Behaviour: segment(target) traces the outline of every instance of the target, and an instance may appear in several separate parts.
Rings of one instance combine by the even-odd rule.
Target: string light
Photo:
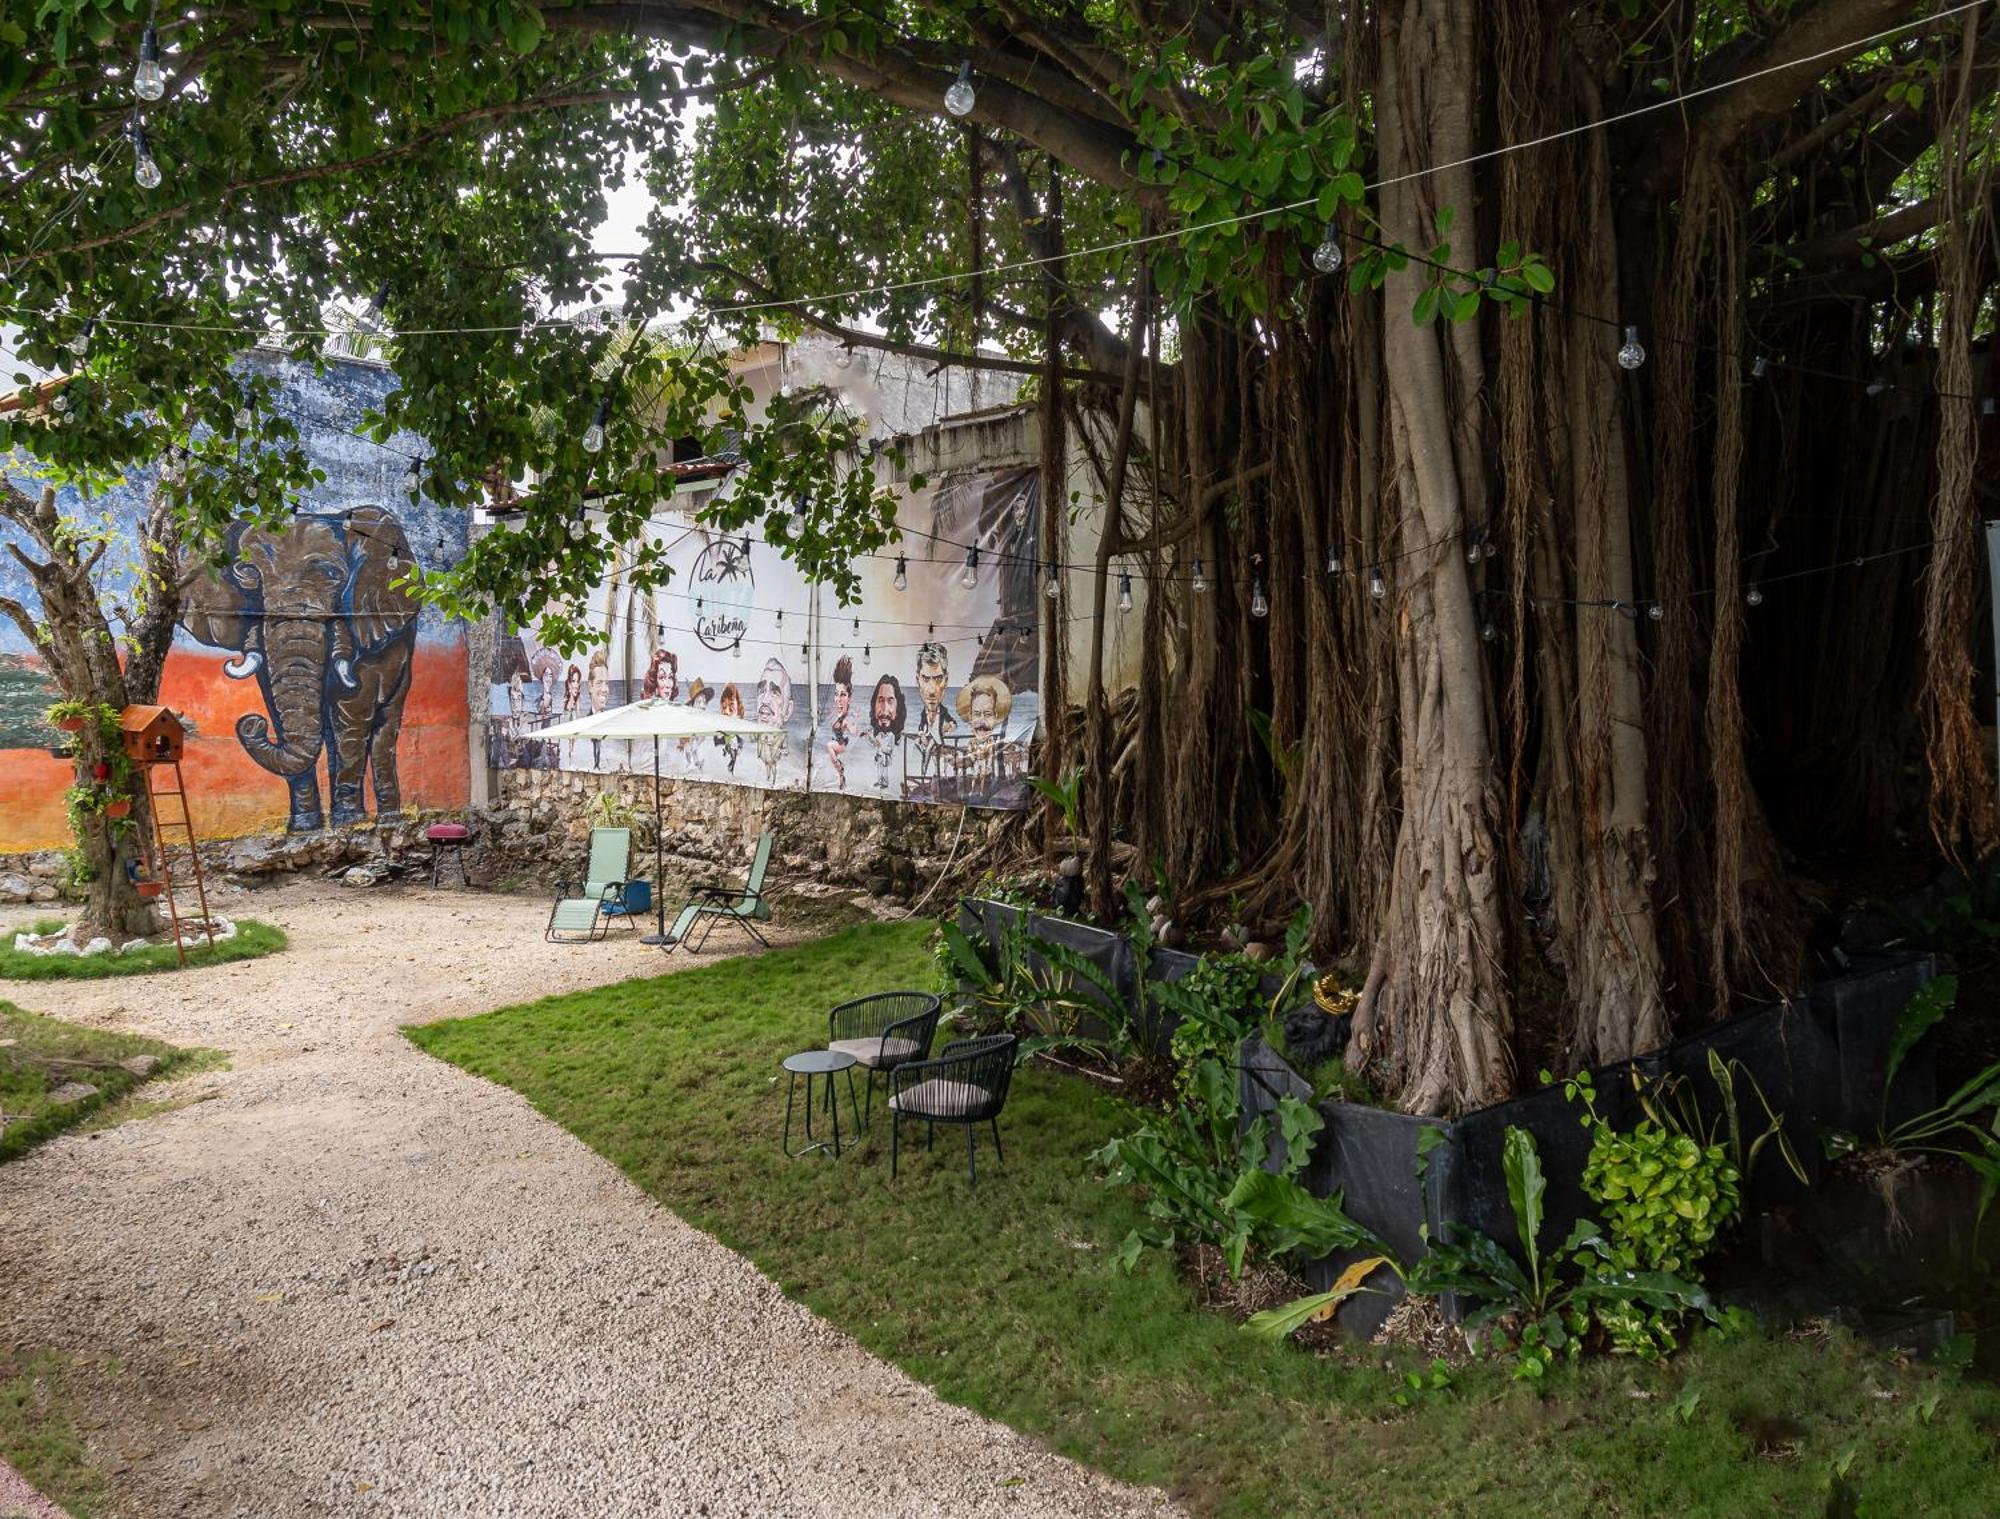
[[[79,329],[65,345],[71,353],[80,359],[86,355],[96,323],[95,318],[87,318]]]
[[[1045,598],[1052,602],[1058,600],[1061,594],[1061,582],[1059,572],[1054,564],[1048,566],[1044,587]]]
[[[1617,363],[1627,371],[1634,371],[1642,367],[1646,359],[1646,350],[1640,341],[1638,326],[1629,325],[1624,328],[1624,341],[1617,353]]]
[[[1373,599],[1381,600],[1386,597],[1386,580],[1379,565],[1371,565],[1368,572],[1368,581],[1369,593]]]
[[[1262,556],[1253,556],[1252,596],[1250,606],[1250,611],[1253,618],[1260,619],[1267,617],[1269,612],[1269,603],[1261,570]]]
[[[1476,565],[1485,557],[1483,550],[1487,534],[1485,528],[1480,528],[1468,540],[1466,550],[1467,564]]]
[[[1665,614],[1663,604],[1656,600],[1648,603],[1647,610],[1647,615],[1650,620],[1656,622],[1663,621]]]
[[[802,495],[795,499],[787,520],[787,531],[789,539],[796,541],[802,539],[807,528],[806,505],[806,498]]]
[[[1866,387],[1866,395],[1871,398],[1877,397],[1889,388],[1886,382],[1878,377],[1870,381]]]
[[[1497,627],[1489,620],[1481,627],[1480,636],[1483,641],[1490,644],[1496,641],[1498,636]]]
[[[1192,561],[1192,572],[1191,589],[1196,594],[1206,594],[1209,589],[1209,584],[1206,574],[1203,558],[1197,557]]]
[[[162,181],[162,174],[150,151],[143,126],[134,118],[128,130],[134,153],[134,180],[141,188],[150,190],[158,187]]]
[[[233,422],[237,431],[249,431],[255,424],[255,406],[253,401],[239,406],[233,414]]]
[[[1311,255],[1311,263],[1321,274],[1334,274],[1341,268],[1344,257],[1336,224],[1330,220],[1325,225],[1323,237]]]
[[[895,590],[899,592],[906,591],[908,586],[907,561],[905,556],[897,555],[893,584]]]
[[[1754,359],[1752,367],[1752,378],[1761,380],[1766,377],[1768,369],[1768,359],[1761,354]]]
[[[579,507],[568,525],[568,534],[573,541],[581,542],[591,535],[584,508]]]
[[[1759,585],[1753,582],[1749,587],[1745,596],[1746,603],[1753,608],[1763,604],[1764,596]]]
[[[142,33],[137,65],[133,79],[134,94],[140,101],[155,102],[161,99],[165,92],[165,76],[161,65],[159,37],[155,25],[149,20]]]
[[[957,77],[944,93],[944,102],[946,109],[952,116],[962,118],[972,111],[976,102],[976,90],[972,82],[973,68],[972,62],[968,59],[962,62]]]
[[[422,476],[419,460],[413,457],[409,460],[404,476],[403,485],[404,493],[413,496],[421,492]]]
[[[1117,602],[1118,610],[1122,613],[1132,612],[1134,605],[1131,576],[1129,572],[1120,572]]]
[[[581,444],[586,453],[594,455],[602,451],[606,441],[605,423],[608,416],[609,404],[608,400],[600,400],[596,405],[591,420],[582,437]]]
[[[975,545],[967,550],[964,569],[960,579],[961,587],[967,590],[976,589],[978,583],[979,551]]]
[[[1338,578],[1343,575],[1343,564],[1338,549],[1329,550],[1326,568],[1328,576]]]

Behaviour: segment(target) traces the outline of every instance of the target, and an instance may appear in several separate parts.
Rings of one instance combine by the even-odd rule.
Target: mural
[[[193,732],[183,761],[195,826],[205,838],[346,825],[406,807],[463,807],[470,791],[465,630],[388,586],[411,563],[445,566],[464,554],[466,516],[397,493],[416,440],[393,437],[385,449],[355,434],[363,418],[397,383],[385,365],[335,357],[323,368],[258,351],[242,362],[279,382],[276,406],[299,428],[302,444],[326,478],[306,491],[293,522],[278,533],[239,527],[232,535],[233,559],[222,577],[197,580],[164,670],[160,700],[180,713]],[[57,847],[69,839],[61,798],[71,779],[69,764],[51,756],[42,712],[56,696],[37,660],[4,619],[0,619],[0,852]],[[99,572],[107,601],[126,601],[136,560],[131,527],[153,483],[142,470],[89,502],[67,495],[62,510],[104,528],[110,541]],[[4,550],[9,530],[0,526],[0,593],[33,599],[26,576]],[[0,468],[25,473],[33,461],[0,456]]]
[[[285,781],[289,789],[288,832],[317,831],[325,824],[317,763],[325,754],[334,827],[364,820],[364,779],[371,783],[378,815],[401,810],[396,753],[415,650],[416,600],[393,583],[412,561],[411,547],[397,518],[378,506],[362,506],[343,513],[300,515],[280,533],[239,524],[230,533],[231,562],[226,572],[198,576],[188,592],[181,626],[200,643],[237,653],[221,670],[229,679],[256,679],[266,712],[243,714],[235,723],[236,736],[252,760]]]
[[[1034,562],[1040,487],[1033,469],[970,473],[907,496],[899,513],[904,547],[861,564],[861,600],[843,609],[756,536],[716,534],[666,518],[652,531],[676,571],[667,587],[648,594],[623,583],[617,570],[592,592],[587,614],[603,642],[568,661],[541,644],[533,628],[499,635],[491,687],[491,762],[498,767],[651,772],[649,741],[538,740],[539,728],[646,696],[749,717],[785,729],[782,738],[674,740],[661,759],[667,776],[778,789],[833,791],[888,800],[1010,808],[1027,806],[1029,749],[1039,716],[1038,588]],[[977,565],[967,564],[966,545],[979,547]]]

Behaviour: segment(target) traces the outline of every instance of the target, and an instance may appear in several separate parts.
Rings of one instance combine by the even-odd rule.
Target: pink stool
[[[471,831],[466,825],[451,823],[438,823],[425,828],[425,836],[431,845],[431,885],[434,890],[438,888],[441,863],[447,851],[456,860],[461,886],[470,886],[464,860],[464,852],[471,838]]]

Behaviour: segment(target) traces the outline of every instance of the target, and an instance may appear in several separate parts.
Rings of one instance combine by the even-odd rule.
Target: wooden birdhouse
[[[120,722],[126,756],[133,762],[141,765],[177,763],[181,760],[187,731],[180,719],[166,707],[155,705],[133,705],[124,709]]]

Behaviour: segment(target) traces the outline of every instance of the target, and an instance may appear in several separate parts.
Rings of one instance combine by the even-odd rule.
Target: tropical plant
[[[1087,1049],[1116,1058],[1133,1048],[1132,1015],[1114,982],[1098,965],[1070,946],[1035,936],[1027,930],[1025,916],[1010,916],[995,939],[948,922],[941,925],[933,952],[943,992],[957,1002],[950,1017],[984,1031],[1005,1031],[1019,1035],[1018,1060],[1058,1049]],[[1085,1020],[1094,1020],[1105,1032],[1088,1032]]]
[[[1078,761],[1060,781],[1032,775],[1027,777],[1028,784],[1057,810],[1062,819],[1064,833],[1071,836],[1078,835],[1081,823],[1082,789],[1084,766]]]

